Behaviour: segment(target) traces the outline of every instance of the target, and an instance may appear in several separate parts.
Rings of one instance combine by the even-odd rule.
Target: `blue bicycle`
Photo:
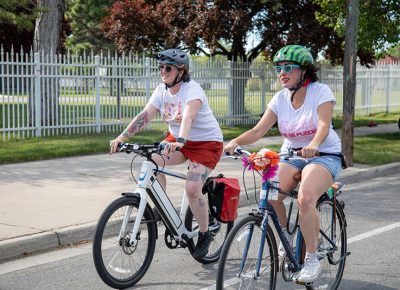
[[[280,271],[284,281],[302,284],[295,279],[301,269],[305,254],[305,243],[299,227],[299,221],[298,211],[293,210],[293,204],[297,196],[298,191],[285,192],[279,188],[279,183],[267,180],[263,182],[259,202],[259,207],[251,211],[248,216],[236,222],[225,241],[221,254],[219,262],[216,285],[216,290],[227,289],[276,289],[278,272]],[[338,289],[345,267],[346,257],[350,254],[347,250],[346,219],[343,211],[345,204],[336,197],[341,194],[342,183],[334,183],[330,189],[321,196],[317,203],[317,207],[320,217],[320,232],[317,250],[320,261],[323,266],[318,279],[311,283],[303,284],[306,289]],[[268,200],[274,190],[291,197],[288,213],[288,221],[287,228],[289,233],[295,235],[295,248],[290,245],[283,232],[276,212]],[[275,234],[277,234],[285,249],[286,255],[279,257]],[[237,148],[233,157],[237,159],[246,156],[250,156],[250,152]],[[298,158],[293,150],[288,150],[288,152],[279,154],[280,157],[291,158]],[[291,228],[289,222],[292,218],[294,224]],[[270,225],[270,220],[274,226],[275,232]]]

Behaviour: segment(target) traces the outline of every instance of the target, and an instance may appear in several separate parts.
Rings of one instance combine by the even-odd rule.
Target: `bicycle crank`
[[[174,238],[174,237],[167,228],[165,231],[164,237],[165,243],[168,248],[173,249],[177,248],[179,244]]]

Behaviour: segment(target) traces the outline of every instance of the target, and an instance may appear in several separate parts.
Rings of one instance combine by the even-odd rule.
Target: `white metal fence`
[[[0,131],[4,140],[12,138],[20,138],[67,134],[82,134],[121,131],[144,106],[154,89],[160,81],[157,65],[153,59],[130,55],[121,57],[108,55],[60,55],[51,57],[46,55],[21,52],[6,52],[0,50]],[[209,61],[205,62],[191,61],[191,77],[201,84],[207,95],[211,106],[219,122],[224,125],[248,125],[257,122],[268,102],[279,89],[279,85],[271,64],[263,63],[240,63]],[[374,112],[383,112],[398,111],[400,107],[400,65],[379,65],[371,69],[357,67],[356,114],[368,114]],[[343,100],[343,73],[341,67],[329,67],[323,66],[320,71],[321,82],[328,84],[334,92],[337,99],[335,113],[341,116]],[[245,92],[242,98],[232,98],[241,91]]]

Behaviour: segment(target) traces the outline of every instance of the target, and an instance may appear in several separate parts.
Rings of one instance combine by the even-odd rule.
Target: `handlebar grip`
[[[322,152],[317,151],[315,155],[316,156],[334,156],[341,157],[341,154],[330,153]],[[302,157],[302,155],[301,150],[297,150],[299,151],[294,151],[294,152],[298,157]]]
[[[297,150],[299,151],[294,151],[295,155],[299,157],[303,157],[302,152],[301,150]],[[317,151],[315,155],[316,156],[322,156],[327,154],[323,153],[322,153]]]

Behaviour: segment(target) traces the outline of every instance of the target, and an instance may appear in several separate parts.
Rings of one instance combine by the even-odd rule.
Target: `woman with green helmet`
[[[116,152],[118,144],[124,142],[143,128],[159,114],[168,125],[169,131],[163,143],[165,143],[164,158],[158,155],[153,158],[161,167],[181,164],[189,160],[185,189],[193,215],[197,219],[199,226],[199,235],[193,257],[200,258],[207,255],[209,246],[213,239],[213,233],[208,231],[209,219],[207,201],[202,193],[202,187],[209,174],[215,167],[220,159],[223,148],[223,138],[221,129],[209,106],[205,93],[199,84],[191,79],[189,73],[189,59],[186,53],[180,49],[172,48],[161,52],[156,56],[162,83],[157,86],[145,108],[139,113],[118,137],[110,142],[111,149],[110,153]],[[161,184],[166,188],[166,180],[164,175],[159,175],[158,178]]]
[[[317,72],[312,55],[304,46],[296,45],[287,45],[279,50],[274,56],[273,61],[275,71],[283,87],[270,101],[264,114],[258,123],[251,129],[228,143],[223,150],[232,154],[236,147],[253,143],[265,135],[268,130],[277,122],[280,132],[285,139],[280,151],[287,151],[287,147],[298,148],[305,159],[280,160],[278,175],[280,187],[285,191],[290,191],[296,188],[299,183],[298,175],[301,171],[301,182],[299,186],[298,200],[300,225],[306,244],[306,254],[304,266],[297,277],[298,282],[308,283],[314,281],[319,275],[321,268],[317,253],[319,230],[319,218],[316,208],[316,204],[320,196],[329,188],[339,175],[342,169],[341,154],[341,141],[332,126],[333,108],[336,102],[334,95],[329,87],[318,82]],[[277,213],[283,228],[288,225],[285,206],[283,202],[285,196],[280,194],[277,200],[270,200]],[[285,253],[283,245],[279,245],[279,253],[282,257]],[[327,156],[317,156],[318,151],[332,154]],[[293,239],[286,231],[285,235],[291,243]]]

